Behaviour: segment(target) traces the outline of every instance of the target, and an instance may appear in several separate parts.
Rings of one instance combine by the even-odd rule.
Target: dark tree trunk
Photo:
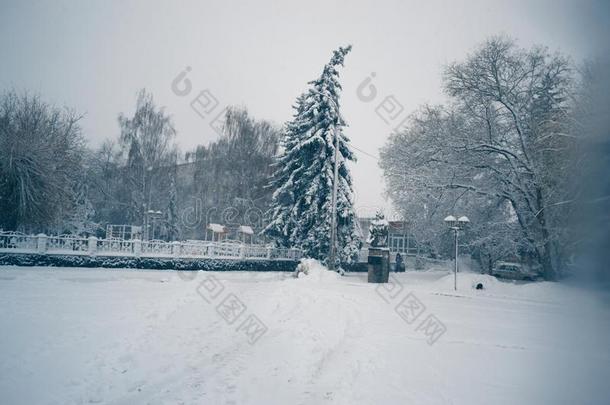
[[[543,243],[543,248],[541,253],[540,251],[540,259],[543,271],[543,276],[545,280],[552,281],[556,280],[556,272],[553,263],[552,257],[553,251],[553,247],[549,236],[544,209],[542,193],[539,187],[536,190],[536,197],[538,205],[540,208],[537,218],[540,225]]]

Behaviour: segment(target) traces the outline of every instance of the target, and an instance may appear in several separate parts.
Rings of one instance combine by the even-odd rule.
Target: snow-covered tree
[[[58,229],[69,232],[76,235],[94,235],[98,227],[98,224],[94,222],[95,211],[93,206],[88,197],[87,185],[80,184],[76,192],[71,215],[60,223]]]
[[[308,83],[312,86],[296,100],[294,119],[286,124],[282,142],[283,150],[276,163],[276,170],[271,181],[274,191],[269,223],[264,232],[282,246],[292,246],[304,249],[308,256],[322,260],[327,260],[330,248],[332,216],[332,197],[334,172],[335,136],[339,141],[338,155],[337,232],[337,262],[350,263],[356,259],[361,242],[357,233],[357,221],[353,207],[352,179],[346,161],[354,161],[355,157],[349,147],[349,139],[342,133],[346,124],[339,110],[339,95],[341,88],[337,66],[343,66],[345,56],[352,48],[348,46],[334,51],[331,61],[326,64],[320,77]]]
[[[72,213],[76,186],[83,170],[84,140],[80,126],[80,116],[68,108],[63,109],[44,102],[39,96],[26,93],[20,94],[13,90],[0,94],[0,229],[30,232],[46,231],[65,221]]]
[[[292,221],[292,212],[295,202],[293,177],[297,169],[298,162],[288,151],[294,150],[298,145],[301,134],[293,122],[288,122],[285,127],[280,142],[282,150],[277,159],[272,166],[276,169],[271,179],[269,188],[274,190],[272,197],[272,206],[269,213],[271,218],[270,222],[266,227],[263,232],[268,236],[275,240],[278,245],[284,247],[291,247],[292,243],[290,237],[294,228],[295,222]],[[293,109],[295,110],[295,119],[303,114],[306,95],[305,93],[298,97]]]
[[[127,186],[128,202],[128,219],[133,223],[145,223],[146,212],[155,206],[154,195],[159,192],[159,181],[162,176],[163,168],[176,164],[177,152],[176,146],[173,142],[176,133],[172,119],[163,107],[157,107],[152,94],[143,89],[138,92],[135,112],[132,117],[121,113],[118,119],[121,131],[120,144],[127,152],[127,168],[124,182]]]
[[[560,268],[560,254],[565,236],[566,221],[561,219],[565,201],[571,199],[566,184],[573,138],[566,135],[573,79],[570,63],[562,55],[550,54],[545,48],[519,49],[512,40],[502,37],[492,37],[463,62],[446,67],[444,86],[453,103],[447,107],[424,107],[401,132],[393,135],[381,154],[381,162],[394,202],[405,208],[426,207],[434,226],[443,227],[441,216],[460,211],[472,218],[479,213],[486,226],[479,226],[478,247],[487,251],[486,255],[496,259],[501,255],[512,256],[516,251],[523,260],[535,262],[541,266],[547,279],[555,279]],[[487,209],[495,214],[486,216]],[[503,252],[493,246],[503,246]]]

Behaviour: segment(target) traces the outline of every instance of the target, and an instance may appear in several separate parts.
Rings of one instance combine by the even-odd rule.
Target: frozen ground
[[[294,280],[289,274],[255,273],[189,273],[197,277],[189,282],[175,272],[95,269],[28,268],[2,267],[0,271],[0,404],[282,404],[610,404],[609,298],[554,283],[513,284],[473,274],[460,274],[459,292],[454,293],[452,276],[441,270],[398,275],[401,286],[389,292],[366,283],[365,274],[351,274],[342,278],[317,274]],[[426,308],[410,325],[393,310],[410,291]],[[214,308],[232,292],[246,307],[242,315],[230,325]],[[252,345],[240,323],[253,313],[267,326],[267,331]],[[434,344],[418,324],[432,314],[447,328]],[[208,280],[204,293],[210,304],[197,293],[197,285],[212,275],[225,287],[216,298],[213,280]],[[471,289],[476,280],[483,280],[485,290]]]

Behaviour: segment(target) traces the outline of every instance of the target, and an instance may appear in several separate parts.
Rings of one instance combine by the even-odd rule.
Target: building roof
[[[241,225],[240,227],[239,225],[238,232],[245,234],[252,235],[254,234],[254,233],[253,229],[249,226],[245,225]]]
[[[215,233],[225,233],[227,232],[226,227],[220,224],[213,223],[209,223],[207,229],[210,230]]]

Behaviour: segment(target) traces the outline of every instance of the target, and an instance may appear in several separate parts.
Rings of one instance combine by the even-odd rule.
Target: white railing
[[[92,251],[99,255],[116,256],[136,256],[135,243],[136,240],[126,240],[113,238],[109,239],[99,239],[92,237],[88,238],[91,240]]]
[[[37,236],[31,235],[27,235],[17,232],[0,232],[0,251],[8,250],[16,252],[26,251],[37,251],[37,246],[38,240]]]
[[[211,255],[210,253],[211,249],[210,247],[211,243],[193,243],[193,241],[189,241],[188,243],[178,243],[178,253],[179,257],[210,257]]]
[[[264,245],[252,245],[229,241],[213,242],[205,241],[168,242],[157,240],[147,240],[99,239],[93,236],[88,238],[70,235],[48,236],[44,234],[30,235],[14,232],[0,232],[0,253],[45,254],[59,254],[100,256],[166,258],[183,258],[187,259],[202,258],[234,259],[247,260],[297,260],[303,257],[302,251],[298,249],[275,248]]]
[[[172,251],[172,244],[159,240],[148,240],[141,242],[141,254],[145,256],[153,256],[166,257],[173,256]]]
[[[63,235],[61,236],[48,236],[46,239],[46,250],[48,253],[52,253],[56,252],[64,254],[79,254],[79,252],[85,252],[85,255],[88,251],[88,239],[83,237],[77,237],[69,235]]]

